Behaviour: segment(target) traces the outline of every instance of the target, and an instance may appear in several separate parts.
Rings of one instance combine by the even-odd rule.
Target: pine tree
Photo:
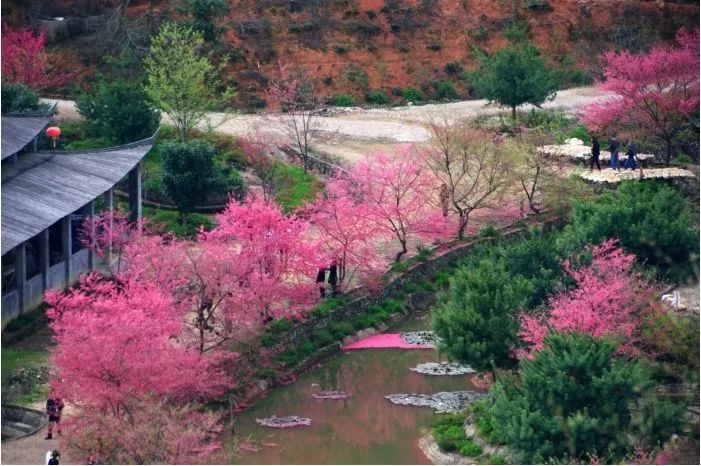
[[[489,259],[484,259],[474,266],[458,268],[450,283],[450,288],[440,301],[433,318],[433,327],[442,341],[441,349],[456,360],[467,363],[479,370],[488,370],[513,364],[511,349],[517,340],[518,323],[517,316],[518,312],[532,292],[532,285],[523,276],[511,276],[502,261],[495,262]]]
[[[516,455],[517,462],[528,464],[552,461],[567,463],[569,459],[584,460],[595,457],[611,461],[620,460],[636,448],[654,448],[680,428],[681,409],[670,404],[645,396],[651,393],[652,383],[643,365],[614,358],[616,343],[606,340],[596,339],[588,335],[552,333],[546,339],[545,348],[537,354],[534,360],[522,360],[520,366],[520,381],[497,381],[492,390],[494,399],[490,412],[495,431]],[[642,410],[634,409],[635,403],[642,403]]]

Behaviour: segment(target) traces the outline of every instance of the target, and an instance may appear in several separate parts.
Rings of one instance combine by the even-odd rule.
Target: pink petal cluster
[[[574,289],[562,292],[551,297],[548,302],[549,312],[545,318],[527,314],[522,315],[519,336],[526,346],[515,351],[517,358],[530,358],[543,347],[543,341],[549,331],[586,333],[596,337],[613,337],[620,341],[620,350],[629,353],[633,351],[644,316],[653,311],[650,299],[650,288],[633,270],[635,256],[624,253],[615,240],[607,240],[602,244],[589,249],[592,255],[591,264],[580,268],[575,268],[571,261],[563,261],[564,269],[574,280],[576,284]]]
[[[597,132],[621,130],[637,135],[654,135],[668,142],[683,126],[687,117],[699,108],[699,30],[689,32],[683,29],[677,34],[677,47],[665,46],[655,46],[647,53],[636,54],[625,51],[621,52],[608,52],[603,55],[605,66],[605,80],[596,85],[603,95],[599,100],[581,109],[581,118],[591,131]]]

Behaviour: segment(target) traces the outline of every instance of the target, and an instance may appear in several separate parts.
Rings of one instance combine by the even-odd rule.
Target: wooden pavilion
[[[96,266],[94,255],[79,241],[78,234],[84,217],[94,214],[96,201],[102,197],[106,209],[113,209],[113,188],[126,177],[128,185],[130,215],[133,220],[141,217],[141,185],[140,162],[153,146],[156,135],[148,139],[121,146],[95,150],[57,151],[37,151],[37,139],[52,119],[53,108],[43,114],[34,113],[2,115],[1,229],[2,233],[2,326],[23,312],[36,308],[42,301],[45,290],[65,288],[76,282],[80,274],[93,270]]]

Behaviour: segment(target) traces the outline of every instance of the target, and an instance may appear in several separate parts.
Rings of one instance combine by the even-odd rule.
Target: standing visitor
[[[48,430],[47,435],[45,439],[52,439],[52,435],[54,424],[57,426],[57,431],[60,436],[61,432],[60,422],[61,416],[64,405],[61,399],[52,393],[46,403],[46,413],[48,417]]]
[[[627,158],[625,163],[625,167],[626,169],[631,168],[629,169],[634,170],[636,167],[636,162],[637,156],[635,150],[634,143],[633,145],[632,140],[628,145],[626,154]]]
[[[443,182],[440,189],[440,202],[442,209],[443,217],[447,217],[449,213],[450,203],[450,195],[448,186]]]
[[[611,165],[612,169],[620,171],[619,160],[619,151],[620,143],[615,134],[611,140],[609,148],[611,155]]]
[[[601,168],[599,160],[600,154],[600,145],[596,136],[592,137],[592,146],[591,153],[592,155],[590,163],[590,172],[592,171],[595,164],[600,172]]]
[[[328,282],[332,288],[332,292],[334,296],[338,294],[337,285],[338,281],[337,268],[338,268],[337,263],[337,259],[334,258],[329,268],[329,273]]]
[[[316,279],[316,283],[319,284],[319,289],[321,298],[325,298],[325,284],[324,286],[325,278],[326,268],[321,267],[320,269],[319,267],[318,273]]]

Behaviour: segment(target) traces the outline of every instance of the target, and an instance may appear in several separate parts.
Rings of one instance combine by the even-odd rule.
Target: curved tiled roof
[[[46,110],[34,112],[8,113],[2,115],[1,138],[1,159],[3,160],[17,153],[30,143],[38,135],[48,126],[56,109],[57,104],[55,103]]]
[[[123,146],[94,150],[44,152],[24,154],[14,164],[2,166],[2,255],[36,235],[64,217],[76,211],[114,186],[146,155],[153,146],[156,135],[148,139]]]

